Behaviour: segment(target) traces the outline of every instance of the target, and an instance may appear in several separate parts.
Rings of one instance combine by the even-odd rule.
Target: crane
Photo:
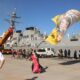
[[[15,28],[15,23],[19,23],[15,21],[17,20],[14,19],[18,18],[20,18],[16,16],[16,9],[11,13],[10,18],[11,19],[6,19],[7,22],[9,22],[10,26],[8,29],[0,39],[0,47],[6,42],[8,38],[12,36]]]

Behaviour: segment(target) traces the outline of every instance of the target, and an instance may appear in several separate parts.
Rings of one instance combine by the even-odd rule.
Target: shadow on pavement
[[[65,65],[70,65],[75,64],[80,62],[80,60],[70,60],[72,61],[68,61],[61,63],[58,64]]]
[[[39,77],[36,76],[35,77],[28,79],[24,79],[27,80],[35,80]]]
[[[46,66],[44,69],[43,67],[41,73],[43,73],[47,71],[45,70],[49,67]]]

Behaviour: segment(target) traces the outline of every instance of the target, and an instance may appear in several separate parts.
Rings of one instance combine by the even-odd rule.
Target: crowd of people
[[[29,53],[29,51],[27,51],[24,49],[20,49],[18,50],[12,49],[11,52],[13,58],[21,59],[22,58],[26,58]],[[27,53],[27,54],[26,55],[26,53]]]
[[[76,59],[80,59],[80,50],[75,50],[73,51],[73,54],[71,53],[71,50],[70,49],[64,49],[64,50],[63,49],[60,49],[57,51],[58,57],[64,57],[64,58],[72,58],[72,57]],[[72,55],[71,55],[72,54]]]

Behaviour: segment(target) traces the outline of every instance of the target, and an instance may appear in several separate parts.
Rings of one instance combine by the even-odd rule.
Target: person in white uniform
[[[5,61],[5,59],[1,51],[0,52],[0,70],[3,66]]]

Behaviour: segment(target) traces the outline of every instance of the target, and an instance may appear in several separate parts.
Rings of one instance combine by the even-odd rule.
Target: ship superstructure
[[[43,43],[44,39],[45,36],[39,31],[40,30],[34,27],[27,27],[24,31],[18,30],[17,31],[13,33],[13,36],[11,40],[9,41],[7,41],[9,42],[5,44],[6,49],[7,48],[11,47],[16,48],[28,48],[26,47],[31,48],[35,48],[39,46],[39,45]],[[47,44],[47,43],[46,42],[46,44]]]

